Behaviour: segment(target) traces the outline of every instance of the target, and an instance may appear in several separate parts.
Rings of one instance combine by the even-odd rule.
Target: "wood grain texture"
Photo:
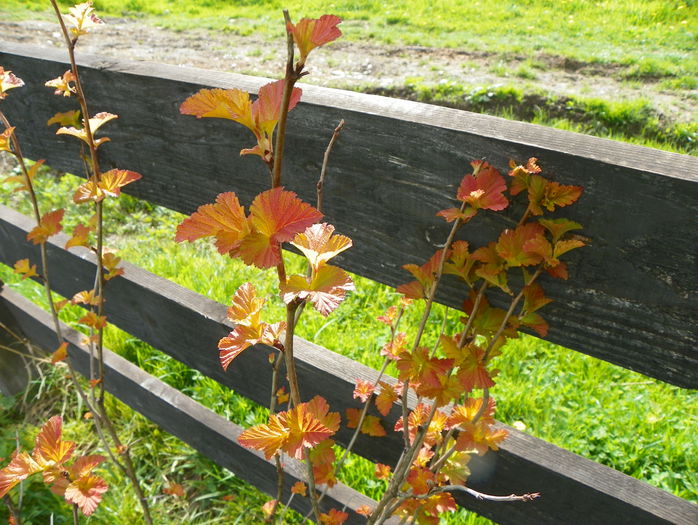
[[[26,353],[23,343],[13,336],[19,334],[19,329],[11,324],[11,317],[3,304],[0,303],[0,339],[0,395],[7,396],[12,396],[24,390],[27,386],[30,375],[31,366],[23,356],[16,352]],[[0,291],[3,287],[3,283],[0,279]]]
[[[123,402],[220,465],[234,472],[237,476],[269,494],[276,495],[276,467],[259,452],[247,449],[238,444],[237,440],[243,429],[222,417],[116,354],[105,348],[105,389]],[[17,325],[32,342],[48,351],[54,347],[55,335],[50,315],[11,290],[2,290],[0,294],[0,322],[10,321]],[[351,516],[347,523],[356,524],[365,523],[365,519],[353,511],[361,505],[376,505],[375,501],[342,484],[336,484],[321,504],[324,513],[331,508],[347,508]],[[76,370],[84,375],[89,375],[89,350],[80,344],[81,334],[63,325],[63,333],[69,344],[68,352]],[[304,480],[306,470],[305,465],[291,458],[284,458],[286,472],[284,498],[287,502],[293,483]],[[306,498],[294,498],[291,506],[305,515],[310,509]]]
[[[446,236],[446,225],[433,213],[450,205],[457,186],[471,159],[485,158],[503,170],[511,157],[520,161],[533,156],[562,183],[583,185],[586,191],[578,205],[561,213],[583,224],[592,246],[571,253],[571,280],[545,282],[546,290],[556,302],[546,308],[551,341],[683,387],[698,388],[698,335],[694,324],[698,309],[695,248],[698,244],[698,231],[694,226],[698,203],[698,159],[539,126],[418,103],[305,85],[303,101],[290,117],[285,184],[312,202],[325,144],[341,117],[347,125],[333,153],[325,191],[327,215],[338,231],[353,238],[355,247],[340,258],[348,270],[394,286],[410,279],[402,264],[425,261]],[[240,125],[218,119],[199,120],[178,114],[179,103],[201,87],[238,88],[255,92],[266,79],[211,71],[81,56],[82,71],[92,110],[116,113],[121,117],[103,128],[113,141],[101,148],[104,168],[118,167],[142,172],[144,179],[126,189],[134,195],[188,214],[223,191],[235,190],[246,204],[268,185],[268,176],[256,158],[238,156],[239,149],[253,145],[252,135]],[[79,173],[76,139],[56,136],[44,124],[56,112],[73,108],[74,101],[52,95],[43,82],[65,72],[65,52],[0,42],[0,62],[27,82],[2,104],[15,123],[29,157],[46,158],[48,165]],[[510,216],[479,216],[463,236],[479,246],[514,221]],[[459,308],[463,290],[450,283],[438,300]]]
[[[509,428],[510,435],[500,451],[473,460],[471,486],[493,494],[540,492],[545,496],[530,504],[498,504],[465,497],[459,499],[460,504],[502,524],[547,524],[551,525],[584,523],[649,524],[690,523],[698,511],[697,507],[683,500],[609,468]],[[271,375],[267,360],[268,346],[244,351],[224,373],[218,361],[217,341],[233,327],[225,319],[226,307],[130,264],[125,264],[126,274],[109,282],[107,293],[106,313],[115,325],[258,403],[267,405]],[[351,396],[356,378],[374,380],[376,371],[302,339],[296,338],[299,380],[304,400],[318,394],[325,396],[332,409],[343,414],[346,408],[356,406]],[[67,236],[60,234],[51,238],[48,248],[54,277],[54,289],[67,296],[89,286],[95,268],[92,255],[84,249],[61,250]],[[4,207],[0,207],[0,262],[27,257],[36,257],[36,249],[23,240],[31,226],[31,219]],[[373,461],[394,465],[402,445],[398,435],[390,432],[387,438],[360,437],[354,451]],[[383,423],[387,430],[392,428],[399,414],[396,406]],[[346,444],[351,434],[343,428],[336,437],[338,442]]]

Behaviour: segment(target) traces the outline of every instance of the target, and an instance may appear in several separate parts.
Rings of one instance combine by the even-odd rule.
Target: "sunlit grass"
[[[280,8],[288,8],[294,17],[317,16],[330,12],[343,17],[346,39],[396,44],[421,45],[524,55],[541,54],[564,56],[588,62],[622,64],[621,76],[631,78],[655,78],[689,75],[695,76],[698,71],[694,28],[698,26],[698,10],[693,0],[603,0],[595,2],[580,0],[505,0],[483,1],[460,0],[440,1],[410,0],[391,5],[377,0],[345,1],[328,3],[318,0],[259,1],[231,2],[223,0],[95,0],[94,4],[101,13],[112,16],[143,16],[160,25],[183,30],[193,27],[203,27],[242,34],[261,33],[276,37],[284,34]],[[45,0],[4,0],[2,9],[15,16],[35,16],[48,8]],[[61,0],[61,4],[68,6],[72,1]]]

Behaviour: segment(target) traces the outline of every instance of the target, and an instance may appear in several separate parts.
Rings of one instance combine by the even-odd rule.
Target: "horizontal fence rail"
[[[531,503],[494,503],[463,496],[456,497],[460,504],[504,525],[602,523],[612,523],[620,525],[691,524],[698,515],[698,506],[604,466],[507,427],[510,435],[498,453],[489,453],[482,459],[475,457],[470,466],[474,474],[468,484],[478,490],[498,494],[541,492],[543,497]],[[244,351],[226,373],[219,365],[216,342],[231,329],[225,306],[133,265],[124,263],[126,274],[109,282],[105,309],[110,321],[122,329],[256,402],[268,406],[271,372],[267,359],[269,348]],[[377,371],[296,337],[299,380],[304,400],[321,393],[333,409],[343,415],[346,408],[358,406],[351,396],[356,379],[375,380]],[[66,297],[90,286],[95,269],[93,254],[84,248],[63,249],[67,236],[60,234],[50,238],[48,245],[54,289]],[[26,242],[26,234],[32,227],[32,220],[8,208],[0,206],[0,262],[11,265],[16,259],[37,257],[38,248]],[[371,460],[389,464],[394,463],[402,446],[398,433],[390,433],[387,437],[375,439],[361,434],[353,451]],[[399,414],[397,405],[382,423],[391,429]],[[349,431],[342,429],[335,438],[345,446],[350,437]],[[108,387],[111,378],[107,376],[105,383]]]
[[[694,325],[698,310],[698,280],[695,275],[698,228],[693,227],[698,206],[698,159],[690,157],[498,118],[417,103],[305,85],[302,103],[290,114],[286,184],[311,202],[324,150],[332,129],[342,117],[347,124],[332,156],[325,201],[329,221],[354,240],[354,247],[339,258],[346,269],[393,286],[411,279],[400,265],[425,261],[446,237],[446,225],[433,214],[451,205],[456,188],[470,160],[483,158],[503,169],[511,158],[523,161],[532,155],[562,183],[582,185],[586,191],[578,204],[562,213],[583,224],[592,246],[571,253],[571,280],[545,282],[546,291],[555,301],[544,314],[551,324],[549,340],[683,387],[698,388],[698,335]],[[268,185],[268,176],[257,160],[237,155],[254,140],[245,128],[217,119],[198,120],[178,114],[179,103],[201,87],[236,88],[256,92],[265,79],[211,71],[82,56],[80,64],[92,110],[119,114],[106,133],[114,140],[100,149],[104,168],[118,167],[142,172],[145,178],[125,190],[157,204],[188,214],[223,191],[235,190],[245,204]],[[0,42],[0,63],[24,79],[28,86],[4,102],[29,158],[45,158],[50,166],[80,174],[77,140],[58,137],[44,124],[55,112],[73,109],[72,101],[53,96],[43,83],[66,70],[66,57],[63,51]],[[514,220],[499,216],[477,218],[465,236],[477,246]],[[446,288],[438,300],[458,308],[464,292],[455,284]]]

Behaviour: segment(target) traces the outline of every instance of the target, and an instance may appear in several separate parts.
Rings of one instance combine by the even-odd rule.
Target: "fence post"
[[[20,331],[16,326],[10,313],[4,303],[0,300],[0,395],[10,396],[22,391],[26,388],[30,377],[30,368],[28,360],[21,355],[7,349],[10,348],[19,352],[23,351],[23,343],[15,338],[10,331],[16,334],[21,335]],[[0,279],[0,292],[5,284]]]

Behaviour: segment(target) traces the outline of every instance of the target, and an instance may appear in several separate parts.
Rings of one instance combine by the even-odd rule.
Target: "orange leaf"
[[[227,311],[227,317],[235,323],[247,326],[257,326],[259,323],[259,315],[266,301],[264,298],[257,297],[256,287],[251,283],[247,282],[240,286],[235,293],[232,299],[232,304]]]
[[[35,244],[41,244],[46,242],[50,236],[57,234],[62,230],[61,220],[63,219],[64,213],[64,209],[60,209],[46,213],[41,217],[39,225],[33,228],[27,235],[27,240],[31,241]]]
[[[262,506],[262,511],[264,515],[266,518],[270,518],[276,507],[278,503],[279,502],[275,499],[268,501]]]
[[[192,242],[203,237],[212,236],[216,237],[216,245],[221,255],[237,250],[242,239],[250,232],[243,208],[240,204],[235,193],[228,192],[217,195],[215,204],[206,204],[199,207],[197,211],[178,225],[175,239],[176,243],[186,241]]]
[[[497,254],[504,259],[509,267],[527,266],[537,264],[541,262],[541,256],[535,252],[527,251],[525,243],[543,234],[544,229],[537,223],[525,223],[513,230],[509,229],[503,231],[497,242],[496,247]]]
[[[310,460],[313,466],[313,474],[316,484],[324,484],[330,487],[334,486],[337,482],[335,472],[334,464],[336,457],[333,447],[335,443],[333,439],[327,439],[310,449],[309,454]]]
[[[252,105],[252,116],[256,125],[256,129],[266,134],[270,138],[274,129],[280,118],[285,81],[282,79],[267,84],[261,87],[259,91],[257,100]],[[302,90],[294,87],[291,96],[289,103],[289,111],[295,107],[301,98]]]
[[[259,344],[264,344],[273,345],[280,336],[280,333],[286,328],[286,323],[278,323],[271,325],[264,323],[260,323],[254,326],[238,325],[228,336],[221,339],[218,344],[219,352],[219,356],[223,369],[226,370],[230,364],[241,352],[254,345]]]
[[[353,398],[360,398],[363,403],[367,401],[374,392],[374,386],[372,382],[360,379],[356,379],[356,386],[353,392]]]
[[[394,360],[398,360],[401,354],[407,351],[406,333],[402,332],[399,332],[395,334],[394,338],[383,346],[380,353],[384,356]]]
[[[237,89],[226,90],[222,89],[203,89],[188,98],[180,105],[180,114],[192,115],[198,118],[206,117],[211,118],[221,118],[233,120],[245,126],[254,131],[254,124],[252,118],[252,104],[248,93]]]
[[[389,307],[383,315],[377,317],[376,319],[384,324],[388,325],[388,326],[392,327],[398,316],[398,307],[394,305]]]
[[[565,218],[559,218],[557,219],[540,219],[538,222],[550,232],[553,238],[553,243],[557,242],[565,233],[574,230],[582,229],[582,225],[578,223]]]
[[[349,517],[348,513],[341,511],[339,511],[333,508],[328,513],[324,513],[320,514],[320,520],[323,525],[342,525]]]
[[[108,486],[104,480],[100,477],[89,474],[75,480],[66,487],[65,492],[65,500],[70,503],[76,504],[85,516],[89,516],[94,512],[101,501],[104,493],[108,490]]]
[[[375,463],[375,470],[374,475],[377,479],[388,480],[391,474],[391,466],[380,463]]]
[[[121,188],[129,184],[142,178],[142,175],[133,171],[116,169],[112,169],[102,174],[101,180],[98,184],[106,196],[116,197],[120,196]]]
[[[289,401],[290,396],[286,391],[285,385],[284,387],[279,388],[275,394],[277,403],[279,405],[281,405]]]
[[[293,485],[291,489],[291,493],[305,497],[307,493],[307,488],[306,484],[301,481],[298,481]]]
[[[14,265],[14,273],[22,275],[22,279],[24,279],[38,275],[36,271],[37,269],[36,265],[30,265],[29,259],[22,259],[17,261]]]
[[[40,471],[44,468],[36,462],[27,452],[18,453],[14,454],[9,464],[4,468],[0,470],[0,498],[2,498],[16,485],[31,475]]]
[[[83,324],[92,328],[95,330],[99,330],[106,326],[107,320],[107,316],[99,316],[93,312],[89,312],[77,321],[82,324]]]
[[[506,189],[506,182],[500,173],[492,166],[488,162],[476,161],[471,163],[474,169],[472,174],[465,176],[461,182],[457,195],[458,200],[467,203],[472,210],[487,209],[498,211],[504,209],[508,206],[509,202],[503,193]]]
[[[310,263],[312,267],[316,269],[322,264],[328,261],[343,251],[351,247],[352,243],[351,239],[342,235],[334,235],[335,226],[325,223],[318,223],[309,227],[302,233],[297,234],[291,243],[299,249],[303,253]]]
[[[67,98],[76,92],[74,85],[76,79],[72,71],[68,70],[63,75],[51,80],[45,82],[44,86],[55,88],[54,95],[62,95]],[[47,126],[53,123],[59,123],[63,120],[67,120],[66,116],[70,113],[76,113],[74,112],[67,112],[65,113],[57,114],[47,122]],[[75,121],[67,121],[65,125],[71,124]],[[79,122],[74,125],[79,127]],[[77,111],[78,115],[81,112]]]
[[[381,389],[380,393],[376,396],[375,403],[377,409],[383,416],[387,416],[394,404],[399,399],[399,395],[394,386],[382,381],[380,383]]]
[[[166,487],[162,489],[163,494],[173,495],[180,498],[184,498],[186,494],[184,488],[181,484],[177,483],[171,483]]]
[[[420,266],[413,264],[409,264],[403,265],[403,269],[409,271],[417,280],[397,287],[397,292],[402,294],[411,299],[423,299],[427,297],[433,285],[443,254],[443,250],[437,250],[427,262]]]
[[[315,48],[335,40],[342,35],[341,30],[336,26],[342,21],[339,17],[332,15],[324,15],[317,19],[302,18],[296,25],[291,23],[287,24],[287,30],[293,34],[293,38],[300,52],[299,62],[304,63],[309,53]]]
[[[0,151],[12,152],[12,145],[11,138],[13,134],[15,127],[7,127],[0,135]],[[13,180],[8,182],[15,182]]]
[[[362,505],[359,507],[355,509],[356,513],[367,517],[371,515],[373,513],[374,509],[367,505]]]
[[[428,469],[423,467],[414,467],[410,469],[405,481],[411,486],[414,495],[422,495],[428,493],[434,481],[434,473]]]
[[[71,457],[75,447],[75,443],[61,440],[62,432],[62,418],[59,416],[52,416],[37,435],[35,447],[32,454],[34,459],[40,464],[61,465]]]
[[[290,277],[280,287],[283,301],[288,304],[297,299],[310,301],[318,312],[326,316],[338,307],[344,299],[347,291],[354,290],[354,284],[349,275],[340,268],[328,265],[324,265],[314,272],[310,283],[307,277],[300,275],[294,275]]]
[[[381,437],[386,436],[386,432],[381,423],[379,418],[375,416],[371,415],[367,415],[364,419],[363,423],[361,427],[361,433],[369,435],[375,437]]]
[[[51,354],[51,364],[55,364],[66,359],[68,355],[67,351],[68,343],[64,342]]]
[[[96,306],[101,302],[101,298],[94,295],[95,289],[87,291],[82,291],[75,294],[71,300],[72,304],[84,304]]]
[[[67,249],[76,246],[88,246],[88,241],[90,233],[95,229],[90,226],[86,226],[82,224],[77,224],[74,229],[72,237],[66,242],[65,247]]]
[[[20,87],[24,86],[24,82],[20,78],[15,76],[11,71],[7,70],[0,66],[0,100],[1,100],[7,97],[6,92],[11,89]]]
[[[105,137],[97,139],[94,136],[95,132],[104,124],[119,117],[117,115],[105,112],[102,112],[89,119],[90,130],[93,136],[93,141],[96,147],[98,147],[111,139]],[[56,132],[56,134],[65,134],[74,136],[89,145],[87,133],[85,126],[79,129],[74,127],[61,127]]]
[[[334,432],[320,422],[308,409],[308,403],[302,403],[293,409],[270,416],[268,424],[257,425],[243,432],[239,437],[239,441],[243,446],[263,451],[268,460],[280,450],[297,459],[302,459],[304,448],[314,446],[331,436]]]

